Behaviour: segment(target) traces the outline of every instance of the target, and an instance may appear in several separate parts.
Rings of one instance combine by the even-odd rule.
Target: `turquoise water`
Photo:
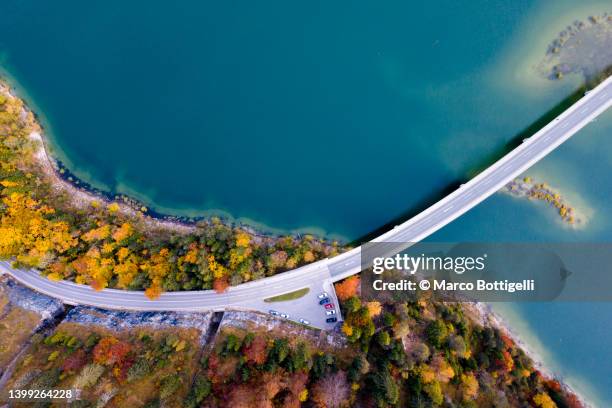
[[[609,178],[612,162],[612,145],[609,141],[609,136],[612,132],[612,111],[608,112],[559,148],[528,172],[567,192],[568,197],[591,216],[586,229],[574,230],[560,224],[554,213],[546,206],[518,200],[505,195],[493,196],[457,220],[429,238],[433,241],[447,241],[455,239],[471,241],[488,240],[502,242],[521,241],[568,242],[612,242],[612,226],[608,215],[612,209],[612,185]],[[573,387],[598,407],[612,406],[612,356],[609,351],[612,334],[612,303],[537,303],[494,305],[494,309],[500,313],[535,353],[541,357],[545,366],[561,376]],[[568,279],[568,288],[571,288],[571,280],[581,279],[578,273]],[[606,270],[601,273],[611,273]]]
[[[449,183],[462,180],[480,159],[501,146],[569,92],[570,86],[547,87],[525,106],[517,107],[513,96],[495,85],[496,61],[535,2],[508,5],[505,1],[457,3],[453,1],[417,6],[398,0],[378,5],[369,1],[297,4],[283,1],[222,3],[185,1],[174,7],[163,1],[127,2],[116,0],[101,2],[64,1],[61,5],[30,0],[5,0],[0,7],[5,22],[0,27],[0,45],[4,66],[44,116],[57,155],[81,178],[112,191],[132,193],[163,213],[197,215],[216,210],[285,231],[315,227],[325,233],[351,239],[361,236],[426,201],[434,200]]]
[[[206,2],[184,1],[177,5],[162,1],[42,2],[31,0],[4,0],[0,5],[0,63],[18,89],[42,117],[55,155],[82,179],[107,190],[132,194],[160,212],[185,215],[220,213],[277,230],[309,230],[353,240],[436,199],[450,185],[466,179],[544,113],[568,96],[582,80],[573,77],[557,83],[539,79],[533,69],[556,34],[575,19],[610,10],[605,2],[546,1],[442,1],[418,6],[404,1],[372,2]],[[585,230],[571,230],[561,225],[549,208],[498,194],[430,238],[434,240],[511,240],[611,241],[609,175],[612,146],[606,139],[612,129],[612,116],[609,112],[529,172],[563,191],[592,218]],[[612,305],[513,305],[501,311],[552,369],[600,406],[612,406],[612,357],[608,351],[612,328],[604,323],[612,317]]]

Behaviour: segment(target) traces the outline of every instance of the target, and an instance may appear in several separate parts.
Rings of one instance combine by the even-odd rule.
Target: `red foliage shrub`
[[[243,346],[243,353],[248,362],[260,365],[264,363],[267,355],[266,351],[267,347],[267,341],[262,335],[257,335],[253,340],[249,346]]]
[[[87,362],[87,355],[83,349],[79,349],[66,358],[62,365],[62,371],[66,373],[74,373],[78,372],[81,368],[85,366]]]
[[[110,336],[100,340],[93,350],[94,362],[105,365],[112,365],[119,362],[125,358],[130,351],[131,348],[129,344],[120,341],[114,337]]]

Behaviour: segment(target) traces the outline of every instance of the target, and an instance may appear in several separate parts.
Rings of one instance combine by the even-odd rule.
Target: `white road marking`
[[[358,264],[357,258],[360,248],[356,248],[353,257],[349,260],[344,259],[344,266],[336,265],[334,275],[330,276],[328,268],[333,259],[320,261],[316,264],[268,278],[231,288],[225,294],[217,294],[212,291],[164,293],[157,301],[147,300],[142,292],[130,292],[106,289],[98,293],[87,287],[67,282],[52,282],[33,271],[16,271],[10,268],[10,262],[0,262],[0,271],[4,270],[10,274],[18,281],[43,293],[71,303],[86,304],[99,307],[126,310],[222,310],[227,307],[234,307],[260,309],[264,298],[295,290],[314,285],[330,285],[341,276],[355,272],[348,266]],[[386,237],[401,238],[407,242],[415,242],[450,222],[452,216],[443,215],[453,208],[460,212],[468,210],[491,193],[491,189],[487,187],[492,183],[496,185],[509,179],[528,164],[533,164],[553,147],[554,141],[561,142],[569,138],[578,130],[592,121],[610,105],[608,98],[611,78],[594,90],[593,94],[567,110],[555,119],[555,123],[544,130],[537,133],[535,139],[510,153],[503,160],[503,167],[490,168],[479,178],[455,196],[445,198],[414,218],[400,225],[396,231]],[[313,323],[326,327],[318,317]],[[579,109],[588,114],[582,116],[577,113]],[[569,125],[570,129],[561,131]],[[295,306],[296,310],[302,306]]]

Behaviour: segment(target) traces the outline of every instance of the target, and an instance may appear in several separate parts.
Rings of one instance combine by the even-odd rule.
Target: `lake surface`
[[[61,5],[31,0],[5,0],[0,7],[5,22],[0,26],[0,48],[3,65],[42,115],[52,138],[54,152],[79,177],[101,188],[135,195],[152,208],[173,214],[200,215],[216,210],[285,231],[314,227],[327,234],[353,239],[369,232],[409,210],[437,198],[447,185],[465,179],[471,170],[571,91],[571,84],[541,86],[540,92],[521,106],[513,89],[498,84],[508,73],[499,60],[528,15],[538,11],[537,1],[510,5],[505,1],[459,3],[451,1],[417,7],[400,0],[378,5],[368,1],[330,3],[317,0],[301,6],[283,1],[218,3],[186,1],[177,6],[163,1],[127,2],[116,0],[101,2],[64,1]]]
[[[81,179],[106,190],[133,195],[158,211],[178,215],[222,214],[278,231],[308,230],[348,240],[356,239],[390,221],[436,200],[450,186],[465,180],[542,115],[573,92],[582,80],[574,76],[557,83],[539,78],[534,68],[558,32],[574,20],[609,11],[609,3],[564,1],[446,1],[417,5],[405,1],[371,2],[220,2],[183,1],[178,5],[160,1],[46,2],[31,0],[4,0],[0,5],[0,64],[18,90],[42,117],[54,153]],[[592,215],[587,229],[576,231],[562,226],[549,208],[498,194],[432,237],[436,240],[515,240],[612,241],[610,213],[612,143],[606,140],[612,128],[610,111],[529,172],[567,193],[570,199]],[[603,407],[612,401],[612,356],[608,351],[612,329],[604,324],[612,315],[612,305],[510,305],[502,312],[535,349],[540,343],[546,364]]]

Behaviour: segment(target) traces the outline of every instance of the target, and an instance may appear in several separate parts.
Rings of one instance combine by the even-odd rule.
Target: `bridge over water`
[[[337,305],[332,283],[361,272],[361,249],[359,247],[330,259],[326,259],[274,276],[232,287],[222,294],[218,294],[213,291],[189,291],[164,293],[156,300],[147,299],[143,292],[106,289],[96,292],[88,286],[78,285],[71,282],[52,282],[35,271],[13,270],[8,262],[0,262],[0,270],[12,275],[16,280],[33,289],[73,305],[81,304],[104,308],[129,310],[202,311],[233,309],[255,310],[267,312],[271,307],[291,315],[291,319],[305,318],[314,326],[324,328],[332,327],[325,323],[326,316],[317,302],[317,294],[326,291]],[[493,194],[574,135],[581,129],[608,109],[612,103],[612,76],[592,90],[540,130],[468,182],[424,211],[376,238],[372,242],[393,242],[402,243],[395,248],[396,252],[427,237],[463,214]],[[309,293],[300,299],[279,303],[265,303],[264,299],[297,290],[310,287]]]

